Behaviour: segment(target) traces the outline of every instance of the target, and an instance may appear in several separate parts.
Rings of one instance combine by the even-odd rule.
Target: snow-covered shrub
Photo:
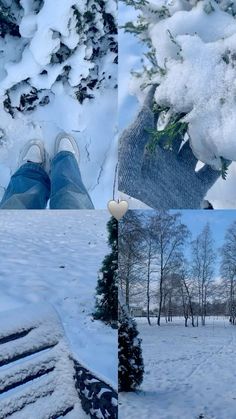
[[[115,18],[116,6],[114,0],[107,1],[103,0],[64,0],[55,4],[54,0],[0,0],[0,9],[1,24],[0,35],[1,62],[0,77],[0,93],[5,111],[10,113],[13,117],[19,112],[30,112],[38,106],[45,106],[58,94],[65,93],[77,99],[82,104],[85,98],[93,98],[93,92],[97,89],[108,86],[116,87],[116,82],[112,76],[112,66],[116,62],[117,50],[116,35],[117,31]]]
[[[133,391],[142,383],[144,370],[141,345],[141,340],[138,336],[137,326],[135,321],[131,318],[125,306],[121,304],[119,312],[119,322],[118,345],[118,357],[119,359],[118,376],[119,391]]]
[[[118,221],[113,217],[111,217],[107,224],[108,235],[108,242],[111,249],[111,253],[106,256],[103,261],[102,267],[100,271],[96,291],[96,305],[95,310],[94,317],[103,321],[111,323],[115,326],[118,319],[118,294],[117,283],[118,261]]]
[[[236,1],[224,0],[123,0],[128,4],[134,7],[140,11],[137,22],[127,22],[125,27],[127,31],[134,33],[146,43],[148,50],[144,62],[144,67],[133,79],[133,90],[137,93],[149,85],[156,84],[155,101],[155,110],[159,115],[157,126],[156,141],[163,140],[163,134],[173,138],[179,130],[185,139],[189,138],[194,153],[198,159],[217,168],[222,168],[224,175],[228,160],[236,160],[236,77]],[[171,141],[166,146],[171,149]]]
[[[114,419],[118,419],[118,395],[116,391],[109,385],[96,376],[77,361],[75,361],[75,365],[76,373],[75,375],[76,387],[78,391],[84,411],[88,414],[90,418],[95,419],[99,418],[104,419],[108,418]]]

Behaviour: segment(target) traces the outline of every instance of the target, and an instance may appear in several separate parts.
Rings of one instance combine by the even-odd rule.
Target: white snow
[[[231,325],[227,318],[208,318],[206,327],[184,328],[183,319],[178,318],[167,324],[163,323],[160,327],[155,325],[155,318],[152,327],[148,326],[146,319],[137,319],[140,336],[143,340],[142,344],[145,367],[145,375],[140,390],[134,393],[120,393],[119,398],[119,419],[147,418],[154,419],[188,419],[192,418],[213,419],[234,419],[236,407],[236,376],[234,366],[234,359],[236,340],[236,328]]]
[[[158,0],[154,2],[149,2],[152,9],[160,8],[161,5],[167,5],[170,11],[171,17],[167,19],[161,20],[157,23],[158,19],[157,14],[150,13],[145,8],[145,14],[150,22],[150,34],[159,33],[159,37],[152,37],[160,53],[164,54],[166,42],[169,50],[171,43],[174,49],[174,44],[170,40],[170,36],[163,30],[161,34],[158,32],[165,24],[165,29],[171,24],[172,35],[175,35],[176,26],[182,37],[188,32],[191,33],[188,37],[192,43],[197,39],[201,42],[201,37],[191,34],[196,27],[205,41],[209,41],[210,37],[215,40],[212,43],[213,47],[219,35],[219,25],[213,25],[213,18],[218,20],[221,15],[221,32],[228,36],[236,32],[236,22],[230,14],[220,11],[216,8],[215,14],[208,14],[201,12],[201,3],[195,9],[193,6],[195,2],[173,1],[169,2]],[[140,72],[142,68],[141,60],[144,58],[144,54],[148,49],[146,45],[140,41],[140,39],[132,34],[126,33],[122,28],[119,32],[119,128],[121,132],[133,121],[146,93],[140,91],[140,84],[144,82],[143,77],[137,79],[131,75],[134,70]],[[209,200],[213,205],[215,209],[226,208],[235,208],[236,195],[235,188],[236,164],[232,163],[229,168],[226,181],[220,178],[210,190],[205,198]],[[199,102],[200,110],[207,109],[209,104],[204,99],[210,87],[213,92],[210,102],[214,104],[214,100],[218,93],[213,89],[211,80],[214,74],[216,76],[215,68],[212,75],[206,63],[199,69],[198,81],[204,73],[208,84],[204,86],[204,94],[202,102]],[[138,14],[144,14],[143,10],[137,10],[120,3],[119,10],[119,23],[122,27],[128,21],[135,22]],[[172,85],[175,91],[179,89],[180,83],[183,79],[181,71],[184,66],[176,60],[170,58],[170,65],[179,66],[179,75],[173,73]],[[220,140],[220,146],[226,148],[231,147],[235,147],[234,132],[228,144]],[[190,81],[197,72],[193,68],[186,81],[190,86]],[[231,115],[230,128],[235,123],[236,119],[231,110],[229,115]],[[199,86],[194,85],[196,98],[200,97]],[[198,22],[201,15],[204,21],[208,21],[207,26]],[[192,51],[191,59],[197,60],[199,56]],[[179,22],[179,16],[183,17],[185,15],[189,16],[183,20],[181,25]],[[176,102],[177,106],[181,106],[180,97],[176,97]],[[212,42],[202,43],[208,49]],[[209,123],[208,112],[204,120],[206,124]],[[213,111],[211,121],[215,120],[215,115]],[[218,132],[218,138],[222,133],[222,129]],[[227,2],[220,2],[222,7]],[[199,131],[199,125],[196,123],[197,130]],[[193,88],[191,88],[189,95],[193,92]],[[220,85],[220,90],[222,93],[222,85]],[[166,89],[166,94],[171,90]],[[163,77],[163,83],[167,80]],[[230,86],[230,92],[234,91]],[[184,12],[183,8],[183,4],[186,9]],[[186,11],[191,8],[191,12]],[[191,26],[190,22],[196,26]],[[145,64],[148,65],[145,59],[144,60]],[[222,82],[220,78],[218,84]],[[228,79],[223,84],[224,87]],[[202,140],[205,141],[205,135]],[[139,203],[136,208],[140,207]],[[205,57],[207,61],[209,57]]]
[[[2,393],[0,397],[0,417],[4,418],[9,415],[15,418],[32,418],[36,416],[43,419],[75,405],[74,413],[80,414],[81,419],[87,417],[82,410],[74,382],[74,367],[70,351],[57,315],[50,306],[40,303],[5,312],[5,316],[0,318],[1,338],[5,338],[5,343],[1,343],[1,353],[0,362],[8,363],[0,368],[0,386]],[[11,341],[11,336],[17,333],[18,337]],[[27,332],[26,336],[18,336],[23,332]],[[40,373],[39,378],[34,376]],[[43,398],[43,403],[39,399]]]
[[[5,319],[6,310],[21,307],[30,304],[50,303],[57,311],[64,327],[66,335],[69,341],[69,345],[76,359],[114,386],[117,386],[117,332],[99,321],[93,321],[92,315],[95,301],[95,290],[97,282],[97,273],[100,268],[104,256],[108,253],[106,224],[109,219],[108,211],[85,211],[29,211],[25,212],[15,211],[0,211],[0,228],[3,233],[0,252],[1,261],[0,272],[0,318]],[[22,338],[26,346],[29,337]],[[30,333],[37,335],[36,331]]]
[[[220,157],[232,160],[236,160],[236,148],[234,138],[236,127],[236,120],[234,116],[236,111],[235,94],[235,51],[236,21],[234,17],[221,9],[219,4],[205,0],[190,6],[183,2],[179,9],[173,11],[169,5],[177,2],[154,2],[143,8],[143,14],[148,26],[146,35],[142,34],[142,38],[149,38],[154,49],[157,64],[154,68],[155,73],[141,80],[158,84],[155,95],[157,104],[170,107],[173,114],[186,113],[184,121],[188,122],[188,129],[194,154],[202,161],[219,168],[221,163]],[[165,17],[160,18],[161,8],[166,7],[166,13]],[[159,71],[157,65],[161,68],[163,72]],[[212,6],[209,10],[209,2]]]
[[[1,122],[0,163],[0,199],[12,175],[17,168],[19,153],[27,140],[34,138],[43,139],[48,154],[52,159],[54,141],[58,132],[64,131],[74,135],[80,149],[80,167],[83,180],[90,194],[96,208],[105,208],[107,202],[112,196],[113,183],[117,153],[116,127],[117,91],[115,87],[117,83],[117,66],[114,62],[116,54],[110,50],[106,51],[107,40],[101,41],[102,37],[109,37],[105,33],[101,19],[101,13],[96,12],[96,26],[97,30],[92,39],[88,32],[90,28],[87,23],[83,33],[79,33],[76,27],[77,23],[74,11],[75,5],[80,14],[87,12],[93,6],[92,2],[73,0],[65,0],[57,4],[52,0],[45,0],[39,12],[35,14],[33,2],[22,0],[21,4],[23,8],[20,23],[21,39],[8,35],[4,38],[0,38],[0,118]],[[39,100],[48,95],[50,103],[43,106],[37,105],[36,109],[25,112],[19,111],[21,94],[29,92],[33,87],[38,90]],[[98,85],[88,93],[95,96],[91,99],[85,98],[82,104],[77,99],[78,86],[91,74],[92,79],[98,79]],[[52,57],[63,45],[71,51],[68,57],[62,61],[52,62]],[[4,104],[8,94],[15,107],[14,118],[7,112]],[[116,18],[116,5],[114,1],[105,2],[105,11]],[[93,48],[101,48],[100,58],[92,58]],[[70,69],[68,75],[63,78],[65,68]]]

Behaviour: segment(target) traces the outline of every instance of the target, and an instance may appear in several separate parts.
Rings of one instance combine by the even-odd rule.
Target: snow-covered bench
[[[1,314],[0,321],[0,419],[10,418],[15,419],[54,419],[64,417],[71,419],[82,419],[87,417],[98,418],[117,418],[117,394],[111,387],[95,376],[79,363],[73,359],[66,341],[63,328],[55,311],[49,306],[45,305],[41,306],[36,305],[22,308]]]

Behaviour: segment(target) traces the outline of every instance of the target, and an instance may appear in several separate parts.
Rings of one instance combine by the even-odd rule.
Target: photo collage
[[[234,367],[236,351],[236,187],[236,0],[53,0],[0,0],[0,356],[0,419],[236,419],[236,371]]]

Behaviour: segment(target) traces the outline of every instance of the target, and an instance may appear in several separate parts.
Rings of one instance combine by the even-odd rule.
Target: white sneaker
[[[20,155],[19,162],[19,166],[20,166],[28,162],[37,163],[43,165],[41,166],[45,166],[46,162],[46,155],[43,142],[39,140],[33,140],[35,139],[28,141],[23,148]]]
[[[77,144],[74,138],[69,134],[65,133],[61,133],[56,137],[55,144],[55,151],[54,149],[55,155],[60,152],[63,151],[68,151],[72,153],[75,157],[78,163],[79,163],[79,149]]]

